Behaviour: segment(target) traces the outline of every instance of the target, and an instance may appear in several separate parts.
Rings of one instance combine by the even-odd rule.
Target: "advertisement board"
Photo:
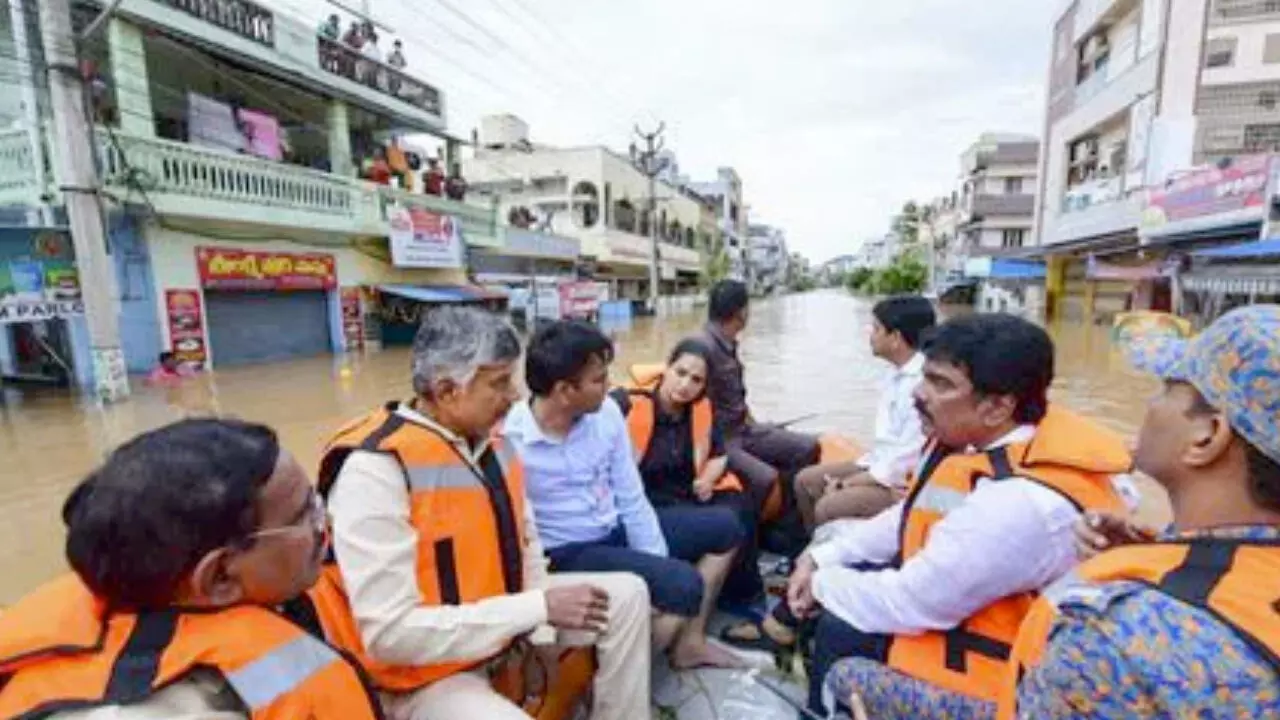
[[[1172,180],[1163,187],[1148,191],[1141,221],[1143,231],[1157,230],[1182,222],[1220,216],[1238,217],[1242,221],[1262,219],[1268,204],[1267,194],[1273,166],[1273,158],[1267,154],[1239,157],[1230,165],[1222,168],[1215,166],[1199,168]]]
[[[13,259],[0,264],[0,324],[23,322],[36,322],[53,319],[83,316],[84,310],[77,270],[70,261],[58,259]]]
[[[389,239],[393,265],[402,268],[462,268],[465,263],[463,240],[459,222],[454,217],[419,208],[401,208],[394,211],[390,219],[391,229]]]
[[[345,349],[349,351],[357,350],[364,347],[364,320],[362,312],[361,288],[357,287],[343,287],[340,294],[343,330]]]
[[[201,297],[199,291],[194,289],[170,289],[165,291],[166,319],[169,331],[171,349],[178,361],[195,369],[203,369],[208,360],[207,341],[205,336]]]
[[[586,318],[595,316],[598,312],[602,301],[607,300],[608,284],[585,281],[561,283],[558,287],[561,316],[567,318]]]
[[[200,247],[196,249],[198,273],[203,288],[225,290],[331,290],[337,286],[336,261],[333,255],[318,253],[296,254],[292,253],[248,251],[222,248]]]

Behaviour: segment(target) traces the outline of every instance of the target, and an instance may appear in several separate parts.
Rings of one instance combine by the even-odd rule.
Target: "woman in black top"
[[[668,544],[670,555],[695,564],[705,583],[700,614],[688,622],[698,626],[681,636],[704,638],[706,622],[741,547],[749,536],[733,504],[716,502],[717,487],[724,478],[727,464],[721,440],[712,432],[708,405],[698,406],[704,399],[707,380],[706,347],[696,340],[684,340],[673,350],[662,378],[653,388],[615,390],[612,395],[626,416],[637,451],[640,473]],[[680,668],[704,665],[733,666],[741,663],[728,651],[705,643],[701,647],[673,648],[672,663]]]

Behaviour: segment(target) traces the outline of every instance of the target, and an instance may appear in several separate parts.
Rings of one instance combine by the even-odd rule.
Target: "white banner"
[[[394,212],[390,220],[391,229],[389,241],[394,266],[405,268],[462,268],[465,262],[463,242],[460,225],[454,217],[418,208],[408,209],[401,208]]]
[[[31,301],[11,299],[0,301],[0,325],[15,323],[36,322],[60,318],[78,317],[84,314],[83,302],[79,300],[55,301]]]

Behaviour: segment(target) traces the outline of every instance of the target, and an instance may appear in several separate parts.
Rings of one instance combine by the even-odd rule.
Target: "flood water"
[[[361,357],[329,357],[222,371],[190,380],[185,387],[164,390],[135,383],[133,400],[104,410],[66,396],[8,391],[0,406],[0,604],[9,603],[63,569],[60,507],[67,493],[111,448],[140,432],[189,415],[218,413],[266,423],[278,429],[285,445],[309,468],[315,468],[322,444],[338,425],[378,404],[409,396],[408,350],[394,349]],[[878,384],[887,369],[870,355],[867,340],[871,303],[834,290],[757,302],[742,347],[751,404],[757,417],[778,422],[816,413],[795,427],[802,430],[844,432],[855,438],[870,438]],[[1058,349],[1058,374],[1053,397],[1131,436],[1142,420],[1146,399],[1157,389],[1154,381],[1129,371],[1109,344],[1109,329],[1078,326],[1051,327]],[[628,327],[607,328],[618,344],[617,378],[621,380],[629,363],[660,361],[672,345],[701,324],[701,313],[655,321],[641,320]],[[1159,490],[1145,482],[1142,518],[1150,523],[1168,518],[1167,504]]]

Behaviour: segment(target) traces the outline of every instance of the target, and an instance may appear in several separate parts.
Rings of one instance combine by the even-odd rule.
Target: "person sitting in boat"
[[[645,585],[631,574],[548,574],[525,487],[524,473],[509,445],[492,433],[519,394],[513,381],[522,349],[517,334],[505,320],[477,308],[441,307],[425,316],[412,347],[413,400],[392,403],[352,422],[335,435],[323,457],[319,482],[332,516],[336,565],[329,565],[312,596],[328,633],[360,659],[383,696],[388,716],[404,720],[526,718],[526,712],[493,687],[490,677],[523,653],[526,636],[536,644],[595,644],[598,658],[592,719],[623,720],[647,715],[649,705],[649,611]],[[548,666],[557,662],[558,651],[551,645],[538,651]]]
[[[834,538],[802,554],[788,586],[788,603],[799,618],[824,610],[816,623],[809,703],[813,710],[824,713],[823,681],[840,658],[854,656],[835,670],[837,687],[858,689],[871,718],[978,717],[992,714],[1010,646],[1035,594],[1070,570],[1075,563],[1073,524],[1086,509],[1125,513],[1131,460],[1123,439],[1105,427],[1048,402],[1047,394],[1054,375],[1054,345],[1044,329],[1010,314],[980,314],[951,320],[940,326],[924,344],[924,380],[915,392],[916,407],[933,433],[905,500],[866,521],[838,527]]]
[[[913,394],[922,379],[925,360],[919,349],[922,339],[935,326],[936,316],[932,304],[921,295],[887,297],[873,307],[869,341],[873,355],[894,366],[880,395],[876,413],[874,443],[869,451],[855,461],[815,466],[801,471],[796,477],[795,489],[798,506],[808,532],[834,519],[872,517],[902,499],[905,494],[907,476],[920,458],[925,440],[919,415],[915,410]]]
[[[707,619],[731,570],[740,563],[759,572],[752,543],[746,543],[756,525],[753,504],[743,496],[741,481],[728,472],[723,440],[713,422],[711,405],[705,396],[709,351],[700,340],[688,338],[675,345],[660,377],[642,387],[616,388],[609,393],[626,418],[632,446],[645,491],[657,514],[671,554],[695,564],[705,584],[700,613],[688,622],[687,636],[699,638],[705,635]],[[725,663],[736,664],[736,659],[723,652]],[[748,555],[744,564],[736,553]],[[708,646],[708,652],[720,652],[713,646]]]
[[[1091,544],[1114,547],[1082,565],[1044,594],[1027,618],[1015,644],[998,712],[1002,720],[1023,717],[1051,720],[1070,718],[1274,717],[1280,693],[1280,616],[1275,583],[1280,567],[1280,305],[1256,305],[1229,312],[1190,341],[1165,336],[1135,337],[1128,346],[1134,365],[1165,380],[1163,390],[1150,402],[1137,443],[1136,464],[1168,491],[1173,510],[1173,527],[1158,538],[1146,538],[1116,518],[1093,527],[1116,529]]]
[[[47,583],[0,614],[0,717],[44,717],[62,720],[109,717],[120,720],[217,718],[367,720],[382,717],[375,698],[363,683],[359,669],[336,650],[273,608],[299,597],[316,580],[327,545],[324,511],[306,474],[270,428],[231,420],[191,419],[145,433],[122,445],[71,494],[62,511],[67,527],[66,556],[73,572]]]
[[[617,404],[608,397],[608,368],[613,356],[613,343],[594,326],[580,321],[556,321],[541,328],[531,340],[526,355],[525,376],[532,398],[511,408],[502,433],[516,447],[526,469],[529,494],[537,527],[555,572],[628,572],[645,579],[654,610],[653,645],[667,652],[675,668],[737,664],[734,656],[708,644],[702,630],[709,604],[706,584],[693,563],[715,555],[704,567],[722,574],[741,538],[737,532],[726,532],[724,537],[701,538],[700,528],[688,526],[693,519],[680,512],[657,513],[647,498],[630,441],[627,424]],[[736,523],[724,527],[737,531]],[[648,717],[639,711],[632,717]]]
[[[818,437],[793,432],[781,427],[760,422],[753,417],[747,404],[744,368],[738,354],[739,338],[749,322],[749,293],[746,284],[735,280],[721,280],[710,290],[708,304],[708,320],[701,337],[710,350],[708,396],[714,408],[715,423],[725,438],[730,468],[746,485],[761,511],[784,477],[788,483],[801,470],[818,462],[820,454]]]

